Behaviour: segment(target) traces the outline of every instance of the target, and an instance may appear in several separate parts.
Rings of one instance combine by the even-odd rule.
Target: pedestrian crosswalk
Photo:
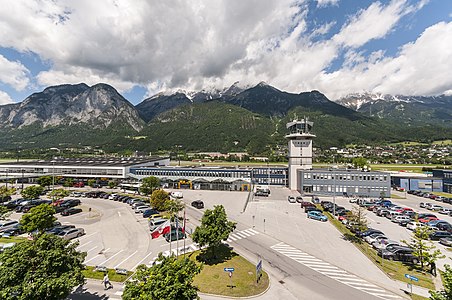
[[[376,285],[371,283],[330,264],[300,250],[282,242],[275,245],[271,246],[272,249],[304,265],[322,274],[338,281],[349,286],[383,299],[403,299],[399,296],[381,288]]]
[[[226,240],[229,244],[230,243],[234,241],[242,239],[255,235],[259,234],[259,232],[251,228],[248,229],[239,231],[236,231],[230,234],[228,239]]]

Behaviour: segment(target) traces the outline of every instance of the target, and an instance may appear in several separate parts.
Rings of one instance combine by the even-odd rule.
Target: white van
[[[18,225],[20,223],[17,221],[12,220],[14,221],[7,221],[4,223],[0,223],[0,232],[2,232],[12,228]]]

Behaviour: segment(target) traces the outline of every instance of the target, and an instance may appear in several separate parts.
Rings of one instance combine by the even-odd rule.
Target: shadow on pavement
[[[98,292],[92,292],[88,291],[88,288],[84,286],[79,286],[73,293],[66,298],[66,300],[83,300],[96,299],[98,300],[109,299],[108,295],[103,294],[99,295]]]

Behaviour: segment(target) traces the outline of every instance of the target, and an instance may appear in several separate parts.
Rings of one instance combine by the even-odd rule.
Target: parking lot
[[[409,242],[413,235],[412,231],[393,222],[387,218],[378,216],[370,211],[366,211],[366,217],[369,227],[380,230],[391,240],[400,241],[404,240]],[[410,208],[419,213],[431,213],[437,216],[439,219],[444,220],[452,224],[452,216],[440,214],[436,211],[432,211],[419,206],[420,202],[428,202],[441,205],[452,209],[452,204],[438,202],[434,200],[424,198],[399,192],[392,192],[401,197],[406,197],[406,199],[391,199],[391,203],[404,207]],[[433,243],[446,257],[437,261],[436,266],[444,270],[444,264],[450,264],[450,251],[443,245],[436,241],[432,241]],[[350,209],[357,204],[351,204],[349,198],[340,197],[336,197],[336,203],[349,209]]]

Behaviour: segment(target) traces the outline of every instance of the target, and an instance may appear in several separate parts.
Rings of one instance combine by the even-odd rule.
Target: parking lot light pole
[[[334,171],[334,168],[333,170],[333,218],[335,217],[336,207],[336,203],[335,199],[336,193],[336,175]]]

